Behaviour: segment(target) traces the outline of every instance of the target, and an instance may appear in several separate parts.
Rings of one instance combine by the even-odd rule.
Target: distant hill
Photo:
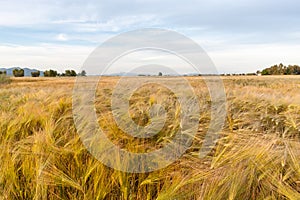
[[[117,73],[105,74],[105,76],[137,76],[138,74],[130,72],[129,73],[125,72],[121,72]]]
[[[8,76],[13,76],[13,70],[16,69],[24,69],[24,76],[31,76],[31,72],[35,72],[40,70],[27,68],[15,67],[11,67],[13,68],[0,68],[0,71],[6,71]],[[43,71],[40,71],[40,76],[44,76],[44,75]]]

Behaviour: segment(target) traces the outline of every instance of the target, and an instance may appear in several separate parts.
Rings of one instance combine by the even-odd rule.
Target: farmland
[[[88,152],[77,134],[72,113],[72,95],[75,78],[11,78],[11,82],[0,83],[0,199],[148,199],[249,199],[300,199],[300,76],[222,76],[226,94],[226,119],[217,144],[205,158],[199,159],[198,154],[210,121],[210,105],[209,94],[204,81],[199,77],[186,77],[198,98],[201,110],[198,131],[191,146],[182,157],[167,167],[156,171],[144,173],[127,173],[109,168],[97,160]],[[154,138],[147,140],[137,139],[123,133],[116,124],[110,111],[110,100],[114,87],[119,79],[118,77],[104,77],[97,88],[95,105],[99,124],[105,131],[108,136],[116,145],[133,152],[147,152],[159,148],[169,141],[178,127],[176,125],[178,104],[171,105],[174,100],[172,94],[160,89],[161,93],[156,92],[155,87],[141,88],[129,100],[132,119],[142,127],[148,123],[147,108],[155,102],[162,102],[168,113],[167,127]],[[177,77],[161,77],[159,78],[171,81]]]

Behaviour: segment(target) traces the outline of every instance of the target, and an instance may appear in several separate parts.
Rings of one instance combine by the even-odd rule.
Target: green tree
[[[44,71],[44,76],[47,77],[56,77],[58,75],[57,71],[51,69],[49,70]]]
[[[300,73],[300,67],[297,65],[290,65],[286,68],[289,70],[290,74],[295,75],[299,75]]]
[[[299,75],[300,73],[300,66],[296,65],[293,65],[285,66],[281,63],[278,65],[274,65],[268,68],[266,68],[263,70],[262,71],[262,75]]]
[[[69,70],[65,70],[65,76],[70,76],[71,75],[71,71]]]
[[[34,77],[39,77],[40,75],[40,71],[33,71],[35,72],[31,72],[31,76]]]
[[[264,75],[271,75],[269,69],[266,69],[262,70],[261,74]]]
[[[13,75],[16,77],[24,77],[24,70],[22,69],[14,69],[13,71]]]
[[[65,76],[77,76],[77,73],[73,70],[65,70]]]
[[[86,76],[86,71],[84,70],[82,70],[80,74],[80,76]]]
[[[158,76],[162,76],[163,75],[161,71],[160,73],[159,71]]]

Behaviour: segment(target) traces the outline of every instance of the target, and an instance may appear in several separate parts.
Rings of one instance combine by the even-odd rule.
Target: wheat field
[[[239,199],[300,199],[300,76],[235,76],[231,77],[222,77],[226,91],[227,105],[226,121],[217,144],[206,158],[199,159],[198,154],[210,121],[210,103],[208,91],[201,77],[186,77],[199,98],[201,113],[198,131],[191,146],[182,157],[168,167],[148,173],[128,173],[115,170],[106,166],[93,157],[85,148],[76,132],[72,112],[72,95],[75,78],[13,78],[0,84],[0,199],[117,199],[128,200],[135,199],[156,200],[173,199],[214,199]],[[132,119],[138,124],[142,126],[148,123],[147,108],[157,102],[162,102],[168,113],[167,127],[156,136],[148,140],[136,139],[123,133],[114,121],[110,109],[110,100],[114,86],[118,82],[119,77],[104,77],[97,90],[95,106],[97,111],[99,124],[114,143],[129,151],[138,152],[147,152],[162,146],[176,133],[177,105],[171,93],[151,86],[139,89],[129,100]],[[177,79],[170,77],[162,77],[163,79]]]

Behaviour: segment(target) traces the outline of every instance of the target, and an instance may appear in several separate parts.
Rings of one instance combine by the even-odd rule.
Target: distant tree
[[[65,76],[77,76],[77,73],[73,70],[65,70]]]
[[[300,73],[300,67],[297,65],[289,65],[288,68],[290,72],[290,74],[297,75],[299,75]]]
[[[263,69],[265,70],[262,70],[261,74],[264,75],[271,75],[268,69]]]
[[[70,76],[71,74],[71,70],[65,70],[65,76]]]
[[[291,75],[292,73],[291,69],[288,67],[285,69],[284,75]]]
[[[22,69],[14,69],[13,71],[13,75],[16,77],[24,77],[24,70]]]
[[[159,71],[158,76],[162,76],[163,75],[161,71],[160,73]]]
[[[44,76],[47,77],[56,77],[58,75],[57,71],[51,69],[49,70],[44,71]]]
[[[82,70],[80,74],[80,76],[86,76],[86,71],[84,70]]]
[[[0,84],[6,84],[11,82],[10,78],[7,76],[6,75],[6,71],[0,71]]]
[[[71,76],[77,76],[77,75],[76,71],[72,70],[71,71]]]
[[[31,72],[31,76],[34,77],[39,77],[40,75],[40,71],[33,71],[35,72]]]
[[[274,65],[268,68],[263,69],[261,73],[263,75],[299,75],[300,73],[300,66],[296,65],[293,65],[285,66],[281,63],[278,65]]]
[[[249,76],[253,76],[258,74],[255,73],[248,73],[245,75]],[[246,74],[242,74],[244,75]]]

